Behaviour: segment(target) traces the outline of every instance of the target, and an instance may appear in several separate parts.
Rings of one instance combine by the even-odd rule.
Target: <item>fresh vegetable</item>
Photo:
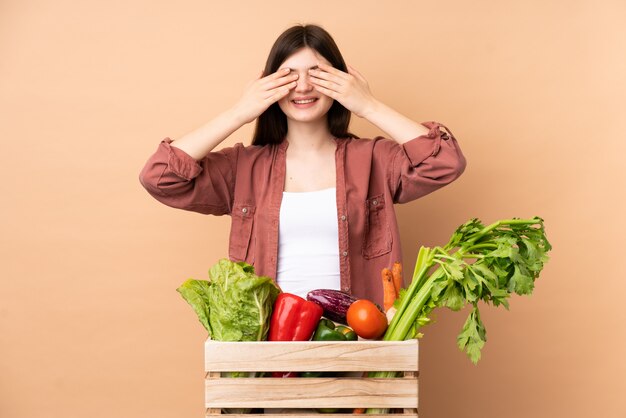
[[[351,295],[343,291],[328,289],[317,289],[310,291],[307,295],[307,300],[317,303],[323,308],[325,317],[335,322],[343,324],[347,324],[346,315],[347,311],[352,303],[354,303],[357,299]]]
[[[391,270],[392,272],[392,276],[395,290],[396,294],[396,298],[399,297],[399,293],[401,288],[403,287],[403,283],[402,264],[399,262],[394,262],[394,263]]]
[[[337,325],[332,321],[326,318],[322,318],[319,323],[313,337],[313,341],[356,341],[358,338],[355,332],[349,327],[341,325]]]
[[[361,299],[354,302],[349,308],[347,312],[347,320],[348,324],[355,332],[358,336],[367,339],[376,339],[382,336],[387,328],[387,319],[384,313],[380,311],[377,305],[370,301],[365,299]]]
[[[271,278],[255,275],[253,266],[242,262],[236,263],[223,258],[210,268],[209,275],[210,281],[189,279],[182,284],[177,290],[181,295],[193,308],[202,324],[206,329],[211,339],[222,341],[256,341],[265,340],[268,334],[273,305],[280,291]]]
[[[358,337],[356,333],[349,327],[341,325],[337,325],[339,326],[336,326],[335,330],[343,334],[346,338],[346,340],[350,341],[354,341],[358,340]]]
[[[383,307],[386,313],[392,306],[397,298],[397,295],[393,279],[392,272],[389,268],[384,268],[381,273],[382,278],[383,294]]]
[[[395,302],[399,297],[403,282],[402,271],[402,266],[400,262],[394,262],[391,270],[384,268],[381,273],[383,288],[384,309],[387,319],[387,323],[391,322],[396,312],[396,308],[394,306]]]
[[[313,341],[347,341],[346,336],[335,328],[335,323],[328,319],[323,318],[320,321],[313,337]]]
[[[478,305],[479,301],[509,308],[508,299],[512,293],[527,295],[532,293],[535,282],[548,259],[547,254],[552,248],[546,237],[543,218],[536,217],[529,219],[505,219],[485,227],[478,219],[471,219],[456,230],[447,244],[442,247],[420,247],[412,281],[408,289],[401,291],[400,298],[396,303],[397,311],[384,336],[384,340],[405,340],[421,336],[419,329],[430,322],[429,313],[437,307],[447,307],[455,311],[462,309],[466,304],[472,304],[472,310],[457,338],[457,346],[466,353],[475,365],[480,359],[482,348],[486,341],[486,330],[481,320]],[[396,373],[384,372],[369,373],[369,377],[391,377]],[[367,413],[385,413],[379,409],[368,409]]]
[[[480,358],[480,351],[486,340],[485,328],[480,320],[478,301],[490,302],[495,306],[502,305],[508,309],[508,299],[513,292],[522,295],[533,293],[534,283],[548,258],[547,252],[552,248],[545,235],[543,219],[536,217],[528,220],[520,219],[501,220],[486,227],[474,218],[458,228],[445,246],[432,248],[422,247],[419,252],[412,283],[402,296],[395,316],[385,336],[384,340],[402,340],[416,337],[418,328],[430,322],[428,315],[435,307],[442,306],[458,311],[467,303],[472,304],[473,308],[457,340],[460,349],[465,350],[472,362],[477,363]],[[436,266],[436,270],[429,274],[430,269]]]
[[[280,293],[277,298],[275,303],[270,325],[269,338],[270,341],[306,341],[310,339],[314,332],[323,314],[323,309],[315,303],[306,300],[296,295],[288,293]]]
[[[270,341],[306,341],[311,338],[322,316],[323,310],[320,306],[301,297],[290,293],[280,293],[277,298],[275,303],[270,325],[269,338]],[[272,377],[294,377],[298,376],[298,372],[273,372]]]

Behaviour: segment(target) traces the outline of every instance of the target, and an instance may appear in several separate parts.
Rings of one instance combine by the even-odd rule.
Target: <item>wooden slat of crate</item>
[[[370,408],[418,408],[417,392],[417,378],[378,379],[348,378],[210,378],[206,378],[206,408],[355,408],[359,407]]]
[[[221,408],[206,408],[206,415],[217,415],[221,414]],[[213,379],[217,379],[221,377],[221,373],[219,372],[207,372],[206,377],[206,379],[213,378]],[[206,399],[206,394],[205,397]]]
[[[313,342],[222,342],[208,340],[205,345],[205,371],[225,372],[234,371],[418,371],[418,340],[398,341]]]

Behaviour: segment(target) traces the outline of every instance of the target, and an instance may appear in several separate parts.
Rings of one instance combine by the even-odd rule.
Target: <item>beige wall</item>
[[[356,2],[234,2],[100,1],[0,1],[0,131],[3,159],[0,169],[2,205],[0,249],[0,417],[203,417],[202,327],[174,289],[187,277],[206,278],[208,267],[226,253],[229,221],[170,209],[151,199],[136,180],[139,170],[164,136],[182,136],[234,102],[249,79],[258,73],[276,36],[294,22],[320,23],[333,34],[347,61],[365,74],[376,97],[416,120],[439,120],[448,125],[460,141],[469,163],[465,174],[454,185],[398,209],[408,271],[419,246],[444,243],[457,225],[474,216],[490,222],[501,218],[543,216],[554,250],[531,298],[513,297],[510,312],[487,307],[482,310],[489,340],[477,368],[455,347],[455,337],[466,316],[440,311],[437,324],[425,330],[421,355],[421,417],[626,417],[624,376],[626,372],[624,234],[624,163],[626,124],[626,4],[622,1],[510,1]],[[363,137],[380,133],[363,120],[354,120],[353,129]],[[226,144],[250,140],[251,124],[234,134]]]

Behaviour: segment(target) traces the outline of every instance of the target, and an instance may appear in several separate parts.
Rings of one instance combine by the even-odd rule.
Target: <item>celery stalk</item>
[[[470,303],[473,308],[457,338],[458,347],[466,353],[475,365],[480,359],[481,350],[486,341],[486,330],[480,318],[478,302],[482,301],[497,306],[504,305],[508,310],[508,299],[512,293],[529,296],[534,288],[534,283],[548,258],[547,254],[552,248],[546,237],[543,219],[535,217],[530,219],[520,219],[516,218],[501,220],[485,226],[477,219],[472,219],[458,227],[444,247],[421,247],[416,262],[412,281],[408,288],[401,291],[400,299],[396,303],[397,311],[382,340],[399,341],[419,337],[418,330],[429,321],[428,314],[437,307],[447,307],[455,311]],[[369,377],[387,378],[396,376],[397,372],[372,372]],[[389,413],[389,409],[369,408],[367,414]],[[437,265],[436,269],[429,273]]]

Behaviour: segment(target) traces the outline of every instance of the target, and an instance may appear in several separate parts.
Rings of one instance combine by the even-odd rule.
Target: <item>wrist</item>
[[[224,117],[231,121],[231,123],[239,127],[243,126],[249,122],[240,110],[239,106],[237,104],[232,107],[224,112]]]
[[[372,116],[379,112],[382,105],[383,104],[376,99],[374,97],[370,102],[364,109],[361,115],[358,115],[361,117],[371,121]]]

